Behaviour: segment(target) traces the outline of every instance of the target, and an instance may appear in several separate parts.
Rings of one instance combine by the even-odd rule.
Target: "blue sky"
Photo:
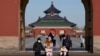
[[[55,2],[54,3],[54,6],[62,12],[59,14],[59,15],[63,17],[66,16],[67,19],[72,22],[77,24],[77,26],[82,27],[86,26],[85,25],[85,12],[83,4],[82,4],[81,0],[33,0],[29,0],[29,3],[27,5],[25,15],[25,23],[26,27],[27,25],[36,21],[37,21],[39,16],[42,17],[44,17],[46,15],[42,12],[44,11],[50,7],[51,3],[51,1]]]

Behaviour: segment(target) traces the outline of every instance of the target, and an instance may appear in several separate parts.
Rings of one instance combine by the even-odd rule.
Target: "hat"
[[[41,38],[36,39],[39,40],[41,40]]]

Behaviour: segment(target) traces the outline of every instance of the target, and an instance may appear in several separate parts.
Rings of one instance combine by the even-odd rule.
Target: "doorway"
[[[85,40],[86,38],[85,42],[85,46],[86,48],[84,49],[90,52],[93,53],[93,26],[92,28],[93,24],[93,16],[92,18],[93,13],[92,2],[92,0],[87,0],[89,1],[85,0],[81,0],[84,6],[85,10],[85,25],[86,23],[85,28],[86,33],[85,36]],[[23,21],[20,21],[20,50],[25,50],[24,46],[25,47],[24,43],[25,45],[25,9],[27,4],[29,0],[21,0],[20,3],[21,3],[20,8],[20,19]]]

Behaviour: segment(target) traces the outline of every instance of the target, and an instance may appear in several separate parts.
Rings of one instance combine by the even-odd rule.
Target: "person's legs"
[[[60,37],[60,42],[62,39],[62,37]]]
[[[53,56],[52,52],[50,52],[50,56]]]
[[[54,40],[54,48],[56,45],[56,40],[54,38],[53,42]]]
[[[80,48],[84,47],[82,42],[80,47],[82,47]]]
[[[54,40],[52,40],[53,44],[54,47],[55,45]]]
[[[66,56],[69,56],[69,52],[67,52]]]
[[[64,56],[68,55],[67,54],[67,52],[64,52]]]
[[[49,52],[46,52],[46,56],[49,56]]]
[[[84,43],[82,43],[82,47],[84,47]]]
[[[66,46],[67,50],[68,50],[67,55],[68,56],[69,56],[69,53],[70,47]]]
[[[60,51],[60,56],[66,56],[67,54],[67,52],[63,52],[65,51],[61,52]]]
[[[64,52],[62,52],[64,51],[60,52],[60,56],[64,56]]]
[[[52,56],[53,55],[52,52],[48,52],[47,51],[46,56]]]
[[[41,53],[39,52],[35,52],[35,56],[41,56]]]
[[[62,36],[60,34],[60,42],[62,40]]]
[[[82,42],[80,46],[82,49]]]

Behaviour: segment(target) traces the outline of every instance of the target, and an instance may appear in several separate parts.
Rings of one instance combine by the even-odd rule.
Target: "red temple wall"
[[[100,35],[100,0],[92,0],[93,4],[93,34],[96,35]]]
[[[0,11],[0,36],[18,36],[18,12],[19,8],[18,10],[19,6],[18,7],[19,3],[19,0],[0,0],[0,8],[1,6]]]
[[[96,35],[100,35],[100,24],[99,26],[100,22],[100,0],[92,0],[93,4],[92,2],[93,6],[93,34]]]
[[[55,35],[59,35],[60,30],[65,30],[65,34],[73,32],[73,30],[69,28],[37,28],[33,29],[33,36],[35,31],[35,36],[36,36],[40,35],[41,31],[41,30],[45,30],[47,36],[51,31],[52,30],[56,31],[55,32]]]

